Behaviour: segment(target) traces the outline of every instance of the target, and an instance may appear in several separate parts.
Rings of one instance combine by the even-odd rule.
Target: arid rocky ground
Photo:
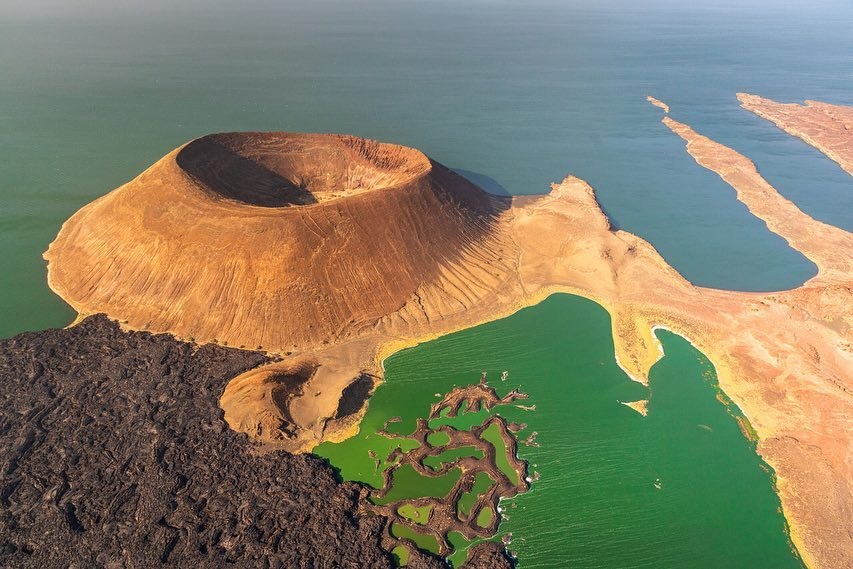
[[[392,567],[391,555],[379,546],[385,519],[359,515],[367,490],[354,483],[339,483],[332,468],[316,457],[277,451],[262,453],[245,436],[228,428],[217,402],[232,376],[268,361],[259,353],[211,345],[199,346],[144,332],[125,332],[103,316],[92,316],[73,328],[23,334],[0,342],[0,564],[4,567],[310,567]],[[510,567],[506,554],[486,548],[475,552],[472,567]],[[444,567],[438,558],[411,559],[413,567]]]

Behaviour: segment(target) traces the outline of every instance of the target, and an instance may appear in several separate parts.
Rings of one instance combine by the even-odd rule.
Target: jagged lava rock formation
[[[28,568],[107,567],[153,567],[390,568],[395,565],[381,541],[389,539],[384,518],[367,514],[369,489],[355,483],[339,483],[331,466],[310,455],[295,456],[285,451],[259,452],[257,444],[227,427],[217,401],[225,385],[235,374],[268,362],[268,357],[258,352],[182,342],[169,335],[124,331],[100,314],[67,329],[25,333],[0,343],[0,566]],[[512,566],[504,551],[483,545],[473,548],[465,567],[473,569],[504,569]],[[448,567],[440,558],[412,550],[409,565],[414,569],[440,569]]]
[[[0,567],[221,567],[226,566],[392,568],[391,556],[381,546],[384,519],[355,516],[366,504],[367,490],[357,484],[337,482],[332,468],[316,457],[291,455],[283,451],[257,454],[250,439],[227,428],[216,399],[231,376],[266,362],[264,354],[209,345],[200,347],[163,335],[123,331],[102,316],[92,316],[73,328],[23,334],[0,342],[0,489]]]

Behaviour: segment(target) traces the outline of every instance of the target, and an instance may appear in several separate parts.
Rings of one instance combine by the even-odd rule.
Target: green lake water
[[[671,104],[674,117],[751,157],[768,180],[809,214],[847,229],[853,227],[853,180],[819,152],[739,107],[734,94],[742,90],[789,102],[808,98],[853,105],[853,3],[841,0],[805,2],[551,1],[290,1],[114,3],[100,0],[78,3],[44,0],[0,5],[0,337],[69,323],[74,313],[46,287],[43,253],[63,222],[80,207],[130,179],[180,143],[209,132],[236,130],[282,130],[350,133],[414,146],[497,193],[534,194],[571,172],[590,182],[615,225],[648,239],[674,267],[696,284],[742,290],[778,290],[798,285],[814,275],[815,266],[754,218],[716,175],[697,166],[644,97],[649,93]],[[667,356],[653,371],[650,413],[646,419],[616,402],[645,395],[616,367],[605,312],[587,301],[560,295],[505,320],[431,342],[388,359],[386,385],[377,391],[358,438],[323,450],[346,478],[381,484],[366,451],[388,454],[394,444],[373,434],[392,415],[405,419],[391,428],[406,432],[450,386],[475,382],[484,368],[497,388],[521,385],[538,409],[530,414],[510,406],[505,413],[537,430],[542,447],[520,447],[542,478],[509,505],[500,531],[514,533],[513,548],[530,567],[782,567],[799,565],[788,548],[770,478],[708,383],[709,364],[682,339],[661,332]],[[498,386],[503,369],[510,370],[510,380]]]
[[[528,427],[518,434],[521,441],[536,430],[539,447],[520,445],[519,454],[540,477],[528,492],[502,503],[505,517],[498,534],[513,533],[512,547],[524,567],[772,568],[803,567],[790,545],[770,474],[736,422],[737,409],[718,401],[713,365],[684,339],[665,331],[657,331],[666,355],[652,370],[647,418],[620,403],[649,397],[649,390],[629,379],[614,362],[609,315],[590,300],[558,294],[509,318],[454,334],[396,354],[386,361],[386,382],[376,390],[358,436],[339,444],[324,443],[315,452],[329,459],[345,478],[380,486],[381,479],[368,450],[384,458],[399,442],[376,433],[390,417],[401,417],[388,430],[405,435],[414,431],[416,418],[428,415],[429,405],[453,387],[477,382],[483,369],[500,395],[517,386],[530,397],[521,404],[537,407],[532,412],[513,405],[497,407],[492,411]],[[433,495],[450,487],[414,475],[402,480],[396,495]],[[445,421],[460,426],[479,424],[489,414],[480,412]],[[499,379],[503,370],[510,371],[506,383]]]

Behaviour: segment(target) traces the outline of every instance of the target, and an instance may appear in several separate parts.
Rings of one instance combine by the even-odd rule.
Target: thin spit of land
[[[668,115],[670,111],[670,107],[665,103],[656,98],[651,96],[647,96],[646,99],[649,103],[663,110]]]
[[[790,135],[798,137],[816,148],[838,163],[847,172],[853,176],[853,108],[810,100],[806,100],[803,105],[780,103],[754,95],[739,92],[737,95],[742,107],[775,124]]]
[[[432,429],[427,419],[418,419],[415,431],[404,438],[416,440],[420,446],[405,453],[397,447],[385,461],[392,465],[383,472],[384,486],[371,494],[374,504],[367,509],[388,518],[382,543],[388,551],[402,543],[410,547],[419,547],[411,538],[394,536],[394,526],[404,526],[414,533],[431,535],[438,545],[436,553],[446,558],[454,550],[447,536],[452,532],[458,532],[469,541],[488,538],[496,533],[500,522],[499,501],[528,490],[526,462],[517,458],[517,441],[505,419],[495,414],[469,430],[459,430],[448,424]],[[460,410],[476,411],[510,403],[527,395],[514,390],[501,399],[482,381],[475,385],[455,388],[431,407],[430,420],[442,416],[455,417]],[[394,488],[395,474],[406,468],[411,468],[420,476],[434,479],[446,477],[457,471],[460,475],[450,490],[443,495],[387,500]],[[426,465],[429,460],[457,450],[463,451],[461,456],[443,462],[436,468]],[[477,480],[488,476],[489,486],[478,493],[475,489]],[[491,430],[497,433],[498,444],[483,434]],[[442,444],[434,443],[436,433],[441,433]]]
[[[818,266],[818,274],[797,289],[768,293],[746,293],[696,287],[681,276],[643,238],[612,228],[588,183],[569,175],[546,195],[502,199],[489,195],[416,150],[343,136],[246,133],[213,135],[193,141],[167,155],[135,179],[82,209],[67,221],[46,253],[49,285],[82,315],[103,312],[130,328],[172,333],[183,338],[277,353],[282,360],[233,379],[220,400],[230,427],[264,442],[293,451],[308,451],[321,441],[345,439],[357,429],[371,387],[382,375],[382,360],[399,349],[511,314],[560,291],[593,299],[610,312],[617,361],[630,376],[643,383],[662,352],[652,330],[659,325],[686,337],[714,362],[721,387],[749,419],[758,439],[757,452],[775,469],[779,494],[795,545],[810,567],[831,568],[853,566],[853,538],[847,525],[853,511],[853,336],[853,235],[807,216],[766,182],[749,159],[666,115],[663,123],[684,140],[696,163],[721,175],[751,212]],[[805,139],[833,156],[842,156],[842,145],[813,135]],[[820,112],[832,117],[849,116],[850,108],[826,106]],[[300,385],[283,393],[278,380],[290,376]],[[789,112],[784,123],[794,133],[797,117]]]

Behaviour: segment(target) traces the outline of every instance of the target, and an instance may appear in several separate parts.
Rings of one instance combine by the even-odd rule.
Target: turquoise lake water
[[[815,267],[748,213],[725,183],[697,165],[644,98],[649,93],[669,103],[674,117],[749,156],[772,184],[809,214],[850,230],[853,225],[853,179],[820,153],[739,107],[734,93],[741,90],[784,101],[818,100],[853,105],[853,5],[849,2],[713,2],[704,7],[682,2],[513,2],[483,1],[246,2],[224,8],[193,0],[175,6],[160,0],[131,8],[95,1],[81,6],[39,0],[24,7],[0,5],[0,336],[69,323],[74,314],[46,288],[42,254],[63,221],[81,206],[130,179],[178,144],[212,131],[281,130],[348,133],[414,146],[498,192],[534,195],[570,172],[590,182],[616,225],[648,239],[674,267],[696,284],[743,290],[777,290],[798,285],[814,274]],[[547,566],[548,560],[571,558],[578,567],[687,566],[693,551],[719,566],[780,567],[799,563],[788,554],[768,476],[746,442],[730,434],[736,426],[703,378],[708,366],[681,339],[666,336],[667,356],[654,371],[659,380],[646,422],[622,406],[601,413],[595,423],[544,412],[527,422],[542,434],[541,479],[502,525],[517,535],[514,545],[530,566]],[[577,400],[571,412],[589,415],[613,403],[616,392],[639,389],[603,359],[599,369],[575,369],[560,347],[588,341],[590,354],[606,354],[610,337],[573,315],[574,300],[551,300],[500,323],[497,329],[506,339],[499,359],[477,340],[487,332],[472,332],[445,354],[430,344],[398,355],[389,366],[388,390],[417,376],[407,359],[442,358],[457,363],[440,367],[456,379],[485,365],[515,370],[533,354],[544,369],[540,399],[548,397],[547,382],[564,378]],[[529,514],[545,502],[559,504],[565,511],[546,528]],[[699,417],[679,417],[686,410],[718,422],[710,439],[692,429]],[[723,502],[710,519],[703,516],[708,496]],[[674,481],[658,492],[647,484],[651,475]],[[696,461],[707,461],[708,479],[694,480]],[[423,378],[426,408],[438,386]],[[536,331],[539,321],[553,333],[545,339]],[[552,323],[554,310],[571,312]],[[730,545],[738,553],[716,558]],[[750,556],[768,550],[767,562]],[[603,384],[614,392],[599,400]],[[554,466],[559,455],[571,466]],[[732,527],[755,529],[734,535]]]

